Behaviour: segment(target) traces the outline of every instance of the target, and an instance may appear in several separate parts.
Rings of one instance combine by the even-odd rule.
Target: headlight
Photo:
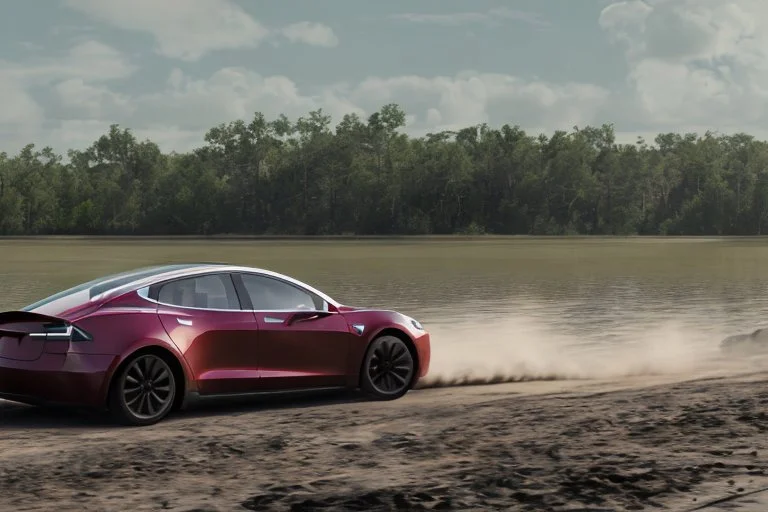
[[[409,320],[415,329],[422,331],[424,330],[423,326],[418,321],[414,319],[409,317]]]

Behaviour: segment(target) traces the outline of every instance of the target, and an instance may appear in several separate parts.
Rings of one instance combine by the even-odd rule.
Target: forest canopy
[[[270,122],[259,112],[249,121],[238,120],[209,129],[200,148],[187,153],[163,153],[154,142],[138,140],[130,130],[114,125],[86,150],[69,150],[66,158],[30,143],[14,156],[0,152],[0,235],[80,234],[85,235],[210,235],[214,234],[289,235],[527,234],[538,235],[597,234],[610,235],[761,235],[768,227],[768,144],[745,134],[659,134],[653,143],[616,144],[613,126],[575,128],[570,132],[559,131],[549,136],[528,134],[517,126],[492,127],[481,125],[416,138],[403,133],[405,112],[392,103],[365,119],[348,113],[336,124],[320,109],[294,121],[282,116]]]

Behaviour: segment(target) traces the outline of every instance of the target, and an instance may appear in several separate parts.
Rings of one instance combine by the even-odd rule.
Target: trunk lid
[[[46,338],[46,330],[51,331],[51,326],[66,326],[70,324],[61,319],[43,314],[21,311],[0,312],[0,358],[19,361],[33,361],[39,359],[45,350]]]

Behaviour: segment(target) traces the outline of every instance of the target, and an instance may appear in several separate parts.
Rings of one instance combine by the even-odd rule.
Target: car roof
[[[286,275],[261,268],[233,265],[225,263],[211,262],[202,262],[198,263],[191,263],[173,264],[151,267],[139,268],[124,274],[126,282],[118,286],[114,286],[114,281],[110,280],[104,283],[105,289],[103,294],[94,293],[92,297],[94,301],[116,296],[169,280],[199,275],[214,272],[238,272],[259,274],[283,280],[303,288],[317,295],[329,303],[338,306],[338,302],[323,292],[308,284]],[[106,286],[112,282],[113,286]],[[136,277],[131,279],[131,275]]]

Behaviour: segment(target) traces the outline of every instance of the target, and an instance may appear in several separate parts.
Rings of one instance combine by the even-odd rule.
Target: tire
[[[161,420],[171,411],[177,391],[177,386],[174,374],[169,364],[160,355],[144,353],[130,358],[115,376],[111,385],[109,396],[109,410],[114,419],[119,423],[130,426],[146,426],[154,424]]]
[[[371,342],[363,362],[361,370],[361,389],[370,396],[380,400],[393,400],[401,397],[409,391],[412,384],[416,366],[413,354],[406,343],[396,336],[385,335],[377,338]]]

